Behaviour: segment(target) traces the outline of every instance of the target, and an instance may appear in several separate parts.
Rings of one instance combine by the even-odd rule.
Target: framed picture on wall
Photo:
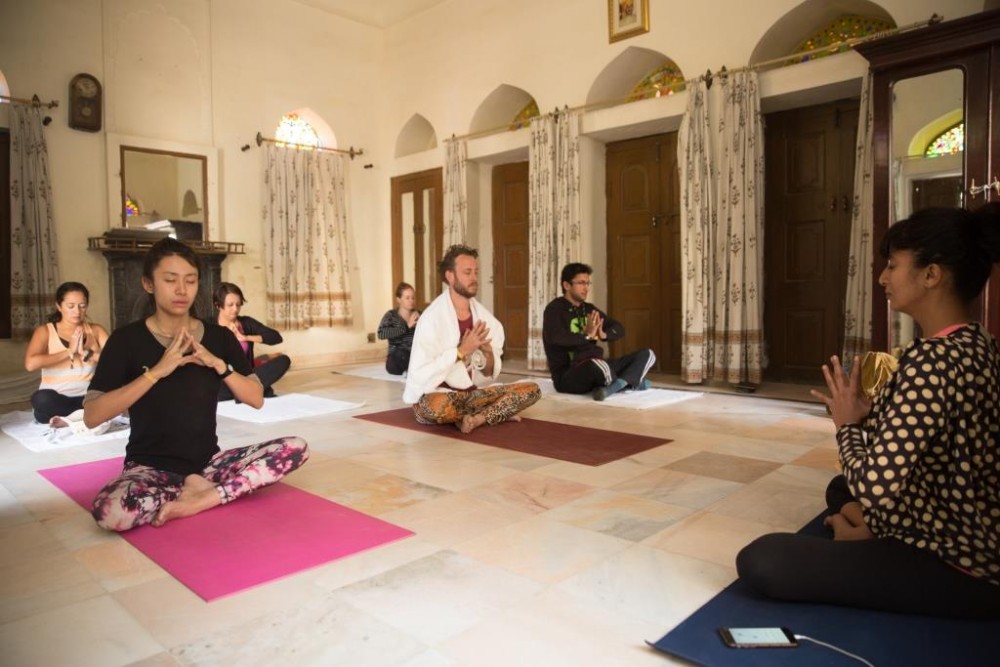
[[[611,43],[645,33],[649,31],[649,0],[608,0],[608,12],[609,42]]]

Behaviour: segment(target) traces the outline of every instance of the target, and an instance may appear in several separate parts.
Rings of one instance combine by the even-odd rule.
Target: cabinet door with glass
[[[990,11],[861,45],[856,49],[870,61],[872,76],[874,164],[873,183],[873,272],[872,349],[886,350],[905,346],[911,339],[933,332],[921,332],[909,316],[893,311],[877,281],[886,261],[879,255],[880,243],[890,225],[925,207],[954,206],[974,209],[989,201],[1000,201],[1000,183],[995,191],[981,186],[994,180],[1000,164],[1000,113],[1000,11]],[[977,306],[976,316],[995,335],[1000,335],[1000,276],[994,274]]]

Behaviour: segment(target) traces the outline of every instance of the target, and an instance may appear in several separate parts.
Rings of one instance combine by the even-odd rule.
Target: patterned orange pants
[[[424,394],[418,403],[412,405],[417,422],[428,424],[442,424],[459,423],[466,416],[483,414],[487,425],[499,423],[508,419],[537,402],[541,396],[541,390],[535,382],[520,382],[511,384],[498,384],[467,391],[435,392]]]

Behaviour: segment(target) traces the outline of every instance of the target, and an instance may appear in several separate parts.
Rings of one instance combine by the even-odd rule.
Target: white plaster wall
[[[218,240],[246,242],[248,253],[225,262],[224,278],[241,284],[249,300],[248,314],[264,314],[263,231],[260,221],[260,149],[239,150],[260,131],[269,136],[282,112],[309,107],[330,125],[340,146],[364,147],[365,155],[353,161],[350,174],[351,235],[355,256],[352,276],[356,322],[353,327],[288,333],[284,348],[300,365],[377,353],[380,347],[365,343],[365,332],[374,330],[391,293],[389,177],[443,165],[442,147],[396,160],[392,154],[399,131],[415,112],[424,115],[440,138],[465,133],[480,102],[501,83],[516,86],[533,95],[543,111],[582,104],[596,75],[630,45],[654,49],[672,58],[689,75],[745,64],[761,35],[799,0],[772,0],[677,3],[651,0],[651,32],[609,45],[605,4],[572,0],[451,0],[383,31],[286,0],[7,0],[0,3],[0,67],[13,95],[60,100],[47,129],[61,276],[86,282],[92,291],[94,320],[109,321],[106,266],[101,255],[85,251],[87,237],[101,235],[110,220],[105,132],[213,146],[218,153]],[[584,119],[585,255],[599,273],[604,273],[604,141],[676,129],[684,107],[684,94],[586,114]],[[797,104],[812,91],[855,85],[865,66],[859,56],[848,54],[762,75],[765,103]],[[469,156],[475,163],[473,237],[489,255],[490,165],[526,157],[526,131],[470,141]],[[99,134],[79,132],[66,127],[66,92],[71,76],[89,71],[105,84],[105,129]],[[950,19],[982,10],[982,0],[884,0],[881,4],[903,26],[938,12]],[[23,346],[0,340],[0,375],[20,368]],[[594,299],[603,303],[607,293],[599,287]],[[492,287],[483,299],[492,302]]]
[[[382,36],[379,30],[333,16],[293,2],[266,0],[213,0],[211,5],[215,145],[220,149],[220,178],[224,211],[223,240],[247,243],[247,255],[228,258],[223,266],[225,279],[240,284],[250,302],[245,311],[262,319],[265,312],[264,231],[261,221],[263,151],[252,142],[257,130],[271,138],[282,113],[306,107],[323,119],[335,133],[337,148],[363,148],[366,154],[349,162],[349,238],[353,249],[351,280],[355,323],[352,327],[320,328],[286,333],[282,350],[291,355],[297,366],[327,363],[344,355],[378,352],[365,341],[365,331],[373,331],[386,307],[384,296],[392,292],[380,275],[387,264],[379,250],[390,246],[387,163],[394,147],[395,136],[379,131]],[[254,146],[245,153],[239,149],[248,142]]]

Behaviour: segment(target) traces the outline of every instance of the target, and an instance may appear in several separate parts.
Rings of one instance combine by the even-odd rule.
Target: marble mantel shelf
[[[142,239],[122,237],[114,238],[102,236],[88,238],[88,250],[141,253],[145,253],[158,239]],[[198,241],[184,240],[183,242],[191,247],[197,254],[219,254],[223,255],[236,254],[245,254],[245,244],[228,242],[212,241]]]

